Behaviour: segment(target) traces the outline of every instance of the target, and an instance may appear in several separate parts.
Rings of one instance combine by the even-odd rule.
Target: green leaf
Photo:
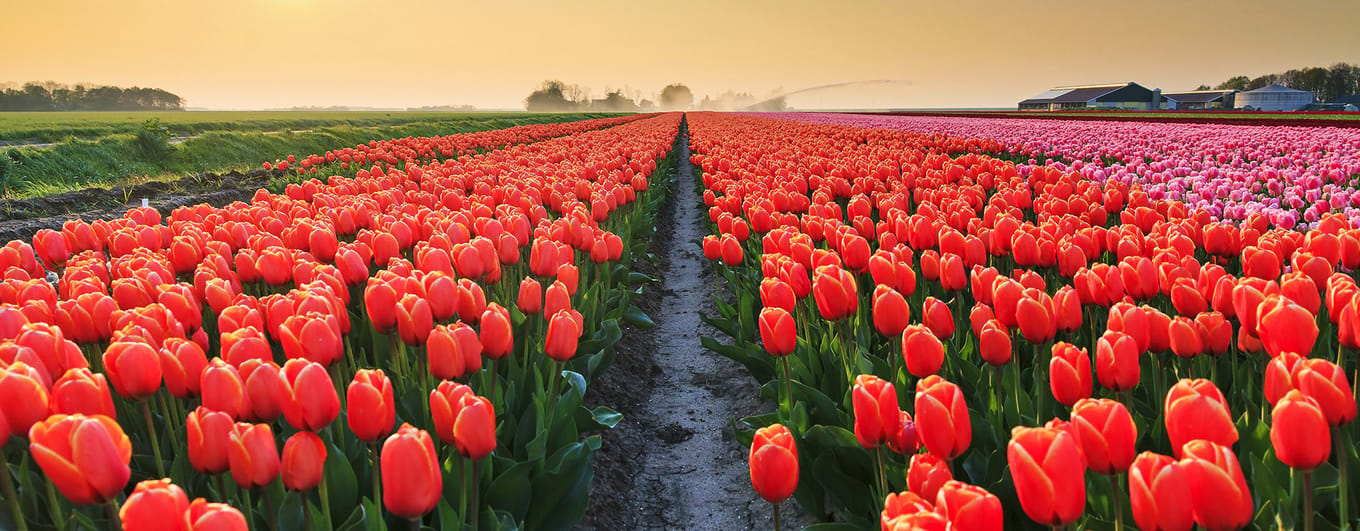
[[[366,531],[368,526],[368,519],[364,505],[358,505],[345,521],[335,527],[339,531]]]
[[[578,442],[567,446],[550,457],[545,464],[544,473],[533,479],[532,503],[525,526],[530,529],[563,530],[571,528],[583,517],[586,509],[590,482],[593,477],[590,461],[592,452],[587,444]]]
[[[328,444],[327,456],[323,468],[323,477],[327,484],[331,506],[333,510],[356,506],[359,502],[358,487],[356,476],[347,459],[346,455],[333,444]],[[335,518],[333,513],[330,518]]]
[[[513,521],[520,521],[525,518],[532,502],[532,483],[530,479],[535,463],[531,462],[520,462],[506,470],[497,474],[484,494],[485,502],[489,507],[502,510],[513,516]]]
[[[640,330],[649,330],[654,329],[657,325],[646,313],[634,306],[629,306],[622,316],[624,320]]]

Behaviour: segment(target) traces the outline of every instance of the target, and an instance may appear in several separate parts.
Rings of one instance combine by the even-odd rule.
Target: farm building
[[[1161,97],[1160,91],[1147,88],[1132,82],[1120,84],[1112,84],[1056,87],[1018,103],[1020,111],[1078,110],[1088,108],[1103,108],[1129,110],[1150,110],[1159,108]]]
[[[1235,107],[1244,110],[1275,111],[1293,111],[1302,109],[1316,100],[1312,92],[1293,89],[1276,84],[1272,84],[1258,89],[1238,93],[1235,98]]]
[[[1162,108],[1169,110],[1177,110],[1229,109],[1233,108],[1234,98],[1238,91],[1232,90],[1207,90],[1203,91],[1170,92],[1161,94],[1165,101]]]

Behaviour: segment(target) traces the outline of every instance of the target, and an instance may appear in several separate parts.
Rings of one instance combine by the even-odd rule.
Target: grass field
[[[182,112],[22,112],[0,113],[0,144],[61,142],[70,138],[91,139],[109,135],[135,133],[147,119],[156,118],[179,136],[191,136],[213,131],[251,132],[300,130],[336,126],[366,127],[399,125],[414,123],[459,123],[471,120],[494,120],[524,116],[524,113],[500,112],[413,112],[391,111],[186,111]]]
[[[37,197],[76,189],[176,177],[199,172],[257,169],[262,161],[318,153],[379,139],[456,134],[540,123],[571,121],[613,115],[601,113],[553,114],[506,113],[377,112],[180,112],[172,113],[114,112],[108,113],[0,113],[0,138],[54,142],[42,145],[0,145],[0,154],[9,160],[0,160],[0,195],[12,198]],[[151,161],[136,148],[136,134],[150,118],[157,118],[178,140],[167,158]]]

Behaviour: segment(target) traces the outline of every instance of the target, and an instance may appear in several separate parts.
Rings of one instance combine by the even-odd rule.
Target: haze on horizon
[[[0,32],[14,45],[4,55],[0,82],[54,81],[162,88],[183,96],[192,108],[247,109],[323,106],[409,107],[469,104],[483,109],[522,108],[524,97],[546,78],[589,87],[596,98],[613,88],[651,98],[667,83],[687,83],[697,99],[729,90],[748,92],[758,97],[814,86],[864,80],[894,80],[808,93],[788,98],[796,108],[887,108],[1006,107],[1055,85],[1134,81],[1165,90],[1185,90],[1238,75],[1256,76],[1301,67],[1360,61],[1360,34],[1339,3],[1327,0],[1269,1],[1151,0],[1134,4],[1069,0],[851,1],[782,0],[661,2],[652,0],[500,1],[393,0],[382,5],[356,0],[243,0],[223,2],[52,0],[37,2],[1,0]]]

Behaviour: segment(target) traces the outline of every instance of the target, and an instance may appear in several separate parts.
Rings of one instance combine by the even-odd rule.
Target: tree
[[[660,104],[663,110],[682,110],[692,108],[694,103],[694,97],[690,88],[683,84],[676,83],[667,86],[662,89],[659,98]]]
[[[1255,90],[1280,81],[1281,76],[1274,74],[1268,74],[1251,79],[1244,88],[1244,90]]]
[[[1211,90],[1210,86],[1206,84],[1202,84],[1197,86],[1194,90],[1199,91],[1204,91]]]
[[[617,90],[608,92],[604,99],[592,102],[591,109],[612,112],[637,112],[639,108],[638,104],[624,95],[622,91]]]
[[[584,92],[579,86],[570,85],[558,80],[546,80],[524,100],[526,109],[531,112],[561,112],[577,110],[583,106]]]
[[[1246,76],[1241,75],[1232,77],[1216,86],[1215,90],[1246,90],[1247,85],[1251,82],[1251,79]]]

